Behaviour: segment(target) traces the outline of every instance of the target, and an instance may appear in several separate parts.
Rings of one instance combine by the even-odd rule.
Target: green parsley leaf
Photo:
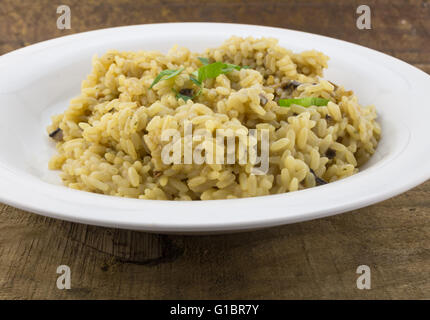
[[[198,69],[198,82],[202,82],[207,79],[211,78],[215,78],[219,75],[223,73],[223,69],[227,66],[224,63],[220,62],[216,62],[211,64],[203,66]]]
[[[210,63],[208,58],[202,57],[198,57],[198,58],[203,65],[208,65]]]
[[[203,64],[199,69],[190,74],[189,78],[195,85],[199,87],[199,91],[192,97],[184,96],[180,94],[175,91],[176,98],[181,98],[185,101],[196,98],[202,93],[203,87],[203,81],[210,78],[215,78],[221,74],[225,74],[234,70],[239,70],[243,68],[250,68],[247,66],[242,67],[237,65],[220,62],[216,62],[209,65],[209,58],[197,57]]]
[[[219,75],[228,73],[234,70],[239,70],[246,67],[242,67],[237,65],[224,63],[222,62],[214,62],[216,63],[208,64],[203,66],[198,69],[198,81],[202,83],[205,79],[215,78]]]
[[[329,101],[328,99],[313,97],[304,97],[306,98],[290,99],[280,99],[279,102],[279,106],[285,107],[289,107],[292,104],[300,105],[304,107],[315,106],[325,106],[327,105]]]
[[[164,80],[166,80],[174,77],[180,74],[184,69],[185,68],[181,68],[177,70],[166,69],[161,72],[160,72],[154,80],[149,88],[150,89],[156,84],[161,81]]]

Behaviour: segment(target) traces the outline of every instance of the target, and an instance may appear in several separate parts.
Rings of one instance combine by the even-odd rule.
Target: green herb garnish
[[[154,80],[149,88],[150,89],[159,82],[163,80],[166,80],[174,77],[180,74],[184,69],[185,68],[181,68],[177,70],[172,70],[168,69],[164,70],[158,74],[156,78]]]
[[[195,84],[200,87],[202,84],[201,82],[192,75],[190,75],[190,80]]]
[[[203,65],[207,65],[210,64],[209,59],[204,57],[198,57],[198,58]]]
[[[198,58],[202,63],[204,65],[197,70],[190,74],[189,78],[198,88],[199,86],[199,91],[195,95],[191,96],[182,94],[173,89],[175,96],[178,100],[180,98],[186,101],[195,98],[201,94],[203,89],[203,81],[207,79],[214,78],[221,74],[225,74],[230,72],[234,70],[239,70],[243,68],[250,68],[247,66],[240,66],[221,62],[209,63],[209,58],[199,57]]]
[[[279,102],[279,106],[285,107],[289,107],[293,104],[300,105],[304,107],[315,106],[325,106],[327,105],[329,101],[328,99],[313,97],[304,97],[306,98],[290,99],[280,99]]]
[[[216,63],[208,64],[203,66],[198,69],[198,76],[197,80],[201,83],[206,79],[215,78],[221,74],[225,74],[230,72],[234,70],[239,70],[243,68],[250,68],[247,66],[242,67],[237,65],[220,62],[214,62]]]

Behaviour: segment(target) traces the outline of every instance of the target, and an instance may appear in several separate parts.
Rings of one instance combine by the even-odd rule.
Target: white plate
[[[430,76],[423,72],[397,59],[364,47],[326,37],[283,29],[246,25],[201,23],[174,23],[121,27],[78,34],[47,41],[0,56],[0,201],[30,211],[55,218],[91,224],[157,232],[198,233],[253,229],[296,222],[328,216],[369,205],[401,193],[427,180],[430,176],[430,152],[429,131],[430,107],[429,100]],[[298,192],[245,199],[185,202],[128,199],[77,191],[61,186],[57,172],[47,170],[47,162],[55,150],[45,131],[50,116],[67,108],[69,99],[78,94],[81,82],[90,71],[92,54],[103,54],[107,49],[132,50],[157,50],[166,51],[175,44],[198,51],[219,45],[231,35],[278,38],[281,46],[297,51],[316,49],[330,56],[329,67],[325,74],[326,78],[355,91],[361,104],[375,104],[379,113],[383,136],[374,156],[360,173],[340,181]]]

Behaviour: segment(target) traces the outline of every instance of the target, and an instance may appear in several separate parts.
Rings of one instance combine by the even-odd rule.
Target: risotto
[[[360,106],[356,96],[339,85],[323,79],[323,69],[327,67],[328,57],[315,50],[295,53],[279,46],[277,40],[232,37],[219,47],[199,53],[175,46],[166,54],[154,51],[124,52],[110,51],[100,57],[93,57],[92,71],[82,83],[81,94],[72,100],[63,114],[54,116],[47,130],[50,137],[56,140],[56,153],[49,162],[49,169],[58,170],[65,185],[71,188],[109,195],[146,199],[169,200],[204,200],[241,198],[291,192],[332,182],[355,174],[375,151],[381,132],[374,106]],[[240,157],[239,143],[234,143],[233,150],[223,147],[226,141],[215,136],[219,129],[241,132],[232,139],[248,148],[252,143],[262,163],[265,159],[268,167],[263,171],[255,172],[256,163],[249,161],[187,161],[185,149],[205,160],[211,151],[222,158],[229,152]],[[166,163],[164,149],[173,143],[182,152],[172,161]],[[163,139],[166,130],[177,130],[176,140]],[[192,134],[200,130],[205,132],[204,144]],[[187,126],[192,137],[187,139]],[[257,132],[253,138],[250,131]]]

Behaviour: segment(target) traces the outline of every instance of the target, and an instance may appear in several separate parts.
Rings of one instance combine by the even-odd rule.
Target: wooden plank
[[[428,297],[429,284],[426,275],[429,271],[430,201],[428,197],[430,182],[395,198],[367,208],[324,219],[248,233],[198,237],[169,235],[165,236],[122,230],[118,230],[74,224],[41,217],[6,206],[2,207],[0,218],[1,242],[0,285],[2,298],[218,298],[226,297],[241,298],[423,298]],[[355,289],[356,267],[361,264],[368,264],[373,270],[373,289],[365,292]],[[72,272],[72,290],[62,292],[55,287],[56,267],[61,264],[70,265]]]
[[[271,299],[292,298],[430,298],[430,283],[428,276],[430,269],[430,181],[408,192],[394,198],[366,208],[328,218],[258,231],[237,234],[195,237],[191,236],[161,235],[76,224],[42,217],[0,203],[0,299],[142,298],[153,299],[210,298],[214,299],[229,298]],[[355,26],[357,1],[302,1],[295,3],[288,1],[212,1],[208,2],[180,0],[159,2],[155,0],[140,2],[128,0],[90,1],[61,1],[72,8],[72,29],[64,31],[56,29],[56,3],[46,0],[37,1],[27,0],[17,1],[3,0],[0,9],[0,54],[29,44],[63,35],[106,27],[131,24],[177,21],[212,21],[250,23],[295,29],[322,34],[361,44],[390,54],[415,65],[425,71],[430,73],[430,26],[428,1],[411,0],[407,1],[396,0],[366,1],[372,10],[372,30],[360,31]],[[356,267],[362,264],[370,265],[372,272],[372,290],[363,291],[356,289]],[[56,267],[62,264],[70,265],[72,273],[72,290],[56,289]]]

